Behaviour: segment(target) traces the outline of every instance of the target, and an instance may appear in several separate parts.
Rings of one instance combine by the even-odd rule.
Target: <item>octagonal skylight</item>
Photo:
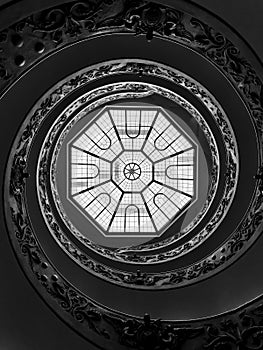
[[[196,194],[196,166],[197,146],[163,109],[158,107],[109,107],[105,108],[69,142],[67,149],[68,153],[68,199],[106,236],[158,236],[187,208],[192,204]]]

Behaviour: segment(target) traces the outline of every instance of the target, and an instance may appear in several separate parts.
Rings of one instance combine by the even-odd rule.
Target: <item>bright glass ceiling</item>
[[[196,148],[190,139],[160,108],[122,107],[108,107],[90,124],[81,131],[69,145],[69,177],[68,182],[70,199],[74,201],[81,210],[107,234],[130,235],[159,234],[161,230],[191,202],[195,194],[195,186]]]

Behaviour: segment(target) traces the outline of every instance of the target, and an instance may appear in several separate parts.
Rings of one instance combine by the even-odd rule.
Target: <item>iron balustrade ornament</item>
[[[188,283],[196,278],[200,278],[200,272],[207,276],[208,272],[212,273],[215,267],[220,267],[229,260],[222,257],[222,251],[228,256],[235,256],[231,248],[232,238],[221,247],[206,260],[203,262],[187,268],[187,270],[181,269],[171,272],[145,274],[143,279],[137,277],[137,274],[125,272],[122,273],[118,270],[115,271],[107,266],[94,262],[74,245],[68,239],[59,228],[58,224],[53,217],[50,204],[48,200],[46,186],[48,179],[45,169],[47,168],[47,159],[49,158],[48,149],[52,141],[55,137],[51,130],[47,140],[43,146],[43,150],[40,157],[39,172],[40,205],[43,204],[43,214],[47,217],[46,222],[53,232],[53,236],[57,239],[60,244],[76,261],[89,270],[103,278],[109,279],[114,282],[124,284],[138,288],[146,287],[151,288],[158,286],[159,288],[163,286],[167,288],[175,284],[176,285]],[[121,254],[116,255],[114,252],[102,247],[96,247],[94,243],[90,242],[77,231],[68,220],[68,225],[71,231],[75,233],[84,242],[101,254],[112,258],[122,259],[123,261],[148,262],[152,257],[141,257],[138,255],[127,256],[127,258]],[[58,153],[64,138],[68,131],[76,121],[74,119],[68,127],[66,132],[62,132],[62,139],[60,139],[59,144],[55,146],[55,152]],[[234,188],[231,183],[235,182],[234,178],[237,176],[236,170],[237,166],[227,166],[233,170],[233,175],[230,175],[231,182],[229,182],[230,188]],[[182,249],[181,247],[173,252],[169,251],[166,256],[170,259],[177,255],[182,254]],[[60,123],[68,119],[67,113],[62,115],[59,122],[54,124],[54,130],[58,131]],[[192,247],[199,243],[201,239],[206,238],[207,234],[203,235],[202,234],[197,238],[192,240]],[[56,170],[52,166],[51,178],[55,188],[55,174]],[[60,200],[53,188],[55,203],[59,206]],[[159,260],[158,254],[155,259],[156,262],[162,262],[166,259],[164,253]],[[132,83],[124,85],[119,83],[119,89],[123,91],[123,86],[132,88]],[[235,152],[228,145],[226,146],[230,155],[229,160]],[[145,86],[141,82],[139,90],[146,92]],[[87,102],[88,95],[86,99],[80,98],[81,104]],[[188,241],[184,247],[187,249],[192,248]],[[225,207],[227,203],[226,199],[227,195],[225,193],[223,202]],[[64,215],[65,222],[68,218],[63,213],[63,209],[60,208],[61,215]],[[78,117],[84,116],[87,110],[83,110]],[[78,107],[68,107],[70,113]],[[211,234],[213,228],[209,222],[210,229],[207,233]],[[230,195],[229,187],[226,187],[226,193]],[[116,88],[112,89],[111,85],[109,90],[117,92]],[[215,218],[220,218],[223,216],[216,214]],[[224,127],[224,132],[226,132],[226,126],[220,122]],[[94,98],[94,91],[90,94]],[[69,92],[68,86],[65,90]],[[50,99],[56,101],[55,97]],[[106,89],[101,89],[104,93]],[[75,104],[79,107],[79,102]],[[109,97],[112,101],[113,96]],[[104,102],[107,101],[104,97]],[[227,140],[231,138],[224,138]]]
[[[194,344],[197,349],[261,349],[263,344],[263,310],[262,297],[229,313],[202,320],[190,322],[153,320],[147,315],[142,318],[122,314],[99,304],[70,284],[51,263],[40,245],[28,214],[25,196],[26,184],[28,176],[27,159],[32,142],[45,114],[64,97],[67,90],[60,86],[60,92],[51,98],[43,99],[41,105],[34,108],[30,117],[20,130],[12,148],[6,174],[5,199],[6,215],[11,239],[16,252],[27,274],[38,290],[57,313],[86,338],[107,349],[124,349],[128,347],[136,349],[168,350],[185,348]],[[263,94],[262,81],[254,69],[230,40],[206,23],[189,13],[159,4],[146,1],[103,0],[97,2],[91,1],[67,3],[32,15],[11,26],[0,33],[0,86],[3,91],[24,72],[49,54],[56,53],[64,46],[87,38],[96,37],[111,33],[143,34],[149,42],[155,38],[163,38],[190,48],[212,62],[233,85],[246,105],[257,135],[258,157],[259,169],[262,165],[263,111]],[[263,207],[262,178],[256,178],[254,195],[246,214],[236,231],[231,234],[226,245],[222,246],[208,258],[190,267],[186,274],[184,270],[163,274],[160,282],[159,277],[139,270],[119,277],[121,284],[139,287],[176,285],[201,277],[228,264],[250,246],[262,231]],[[121,67],[128,72],[142,76],[163,74],[161,68],[140,62],[134,62]],[[230,182],[229,189],[233,190],[236,184],[231,175],[237,172],[236,155],[235,151],[229,169]],[[144,94],[148,97],[149,91],[140,88],[138,83],[138,90],[129,92],[124,98],[139,98]],[[93,72],[94,76],[103,77],[114,72],[111,66],[107,66]],[[89,260],[89,266],[95,267],[99,274],[109,276],[109,271]],[[62,237],[58,226],[48,217],[58,238]],[[177,83],[182,82],[182,77],[172,73],[170,79]],[[71,88],[77,88],[80,82],[78,77],[70,81]],[[76,253],[75,247],[65,242],[72,254]],[[184,87],[195,93],[195,88],[191,84]],[[226,140],[234,149],[233,136]],[[47,176],[49,170],[43,166],[42,175]],[[47,203],[43,201],[46,211],[50,210]],[[89,81],[89,77],[84,76],[82,82]],[[154,244],[145,250],[155,248]],[[19,48],[19,55],[15,48]]]
[[[38,181],[40,204],[42,208],[43,215],[50,218],[46,221],[49,227],[56,227],[56,231],[52,233],[58,240],[58,224],[49,219],[53,216],[51,210],[46,208],[51,208],[46,187],[49,180],[45,171],[48,165],[47,162],[50,156],[49,151],[52,141],[56,136],[64,122],[68,120],[70,113],[82,104],[85,104],[89,98],[103,92],[103,95],[108,88],[111,92],[125,89],[126,90],[131,89],[139,84],[128,84],[117,83],[117,87],[110,86],[92,93],[84,98],[80,97],[78,102],[74,102],[59,118],[54,124],[47,136],[47,138],[43,145],[38,168],[39,172]],[[63,142],[67,134],[72,127],[90,108],[83,110],[65,126],[58,141],[54,149],[54,158],[51,162],[51,187],[55,203],[60,213],[70,230],[88,246],[104,256],[108,256],[113,259],[122,260],[128,262],[132,262],[132,256],[126,256],[122,253],[111,251],[102,247],[97,247],[80,233],[76,229],[71,223],[64,211],[58,194],[56,182],[56,160]],[[216,173],[218,166],[218,156],[216,153],[216,146],[206,124],[199,115],[185,100],[170,93],[170,97],[190,110],[193,116],[197,119],[208,138],[211,148],[212,153],[213,173],[211,177],[211,185],[210,192],[204,206],[199,214],[193,220],[196,226],[206,212],[210,205],[216,190],[218,176]],[[223,210],[226,212],[228,207],[231,203],[231,196],[233,196],[235,188],[235,178],[238,175],[237,168],[237,158],[232,156],[237,152],[227,143],[226,147],[229,157],[229,169],[233,171],[229,173],[229,180],[225,190]],[[209,225],[210,229],[200,233],[196,238],[189,242],[183,247],[179,248],[173,252],[169,251],[167,254],[167,259],[182,255],[188,251],[210,235],[216,227],[219,220],[224,216],[219,206],[220,215],[215,214],[215,221],[213,226]],[[137,256],[133,261],[138,262],[165,261],[165,256],[163,253],[161,261],[157,256],[141,257]],[[67,243],[66,245],[67,249],[74,251],[74,257],[79,256],[83,256],[83,252],[77,253],[76,247],[68,241],[63,233],[59,229],[61,236],[60,243],[66,239]],[[148,86],[142,83],[139,85],[141,90],[150,93],[157,90],[152,86]],[[178,235],[163,242],[166,244],[159,243],[159,247],[171,243],[174,239],[178,239]],[[224,133],[229,132],[225,122],[222,123]],[[116,96],[110,94],[109,99],[116,99]],[[224,140],[233,140],[234,136],[226,138]],[[186,234],[188,230],[183,230],[180,235]],[[167,95],[167,91],[158,88],[157,91],[164,91]],[[193,223],[188,226],[189,229],[193,228]],[[107,100],[105,97],[101,100],[105,103]],[[128,97],[124,93],[121,97]],[[94,107],[94,102],[90,107]],[[87,262],[87,258],[82,260]],[[213,104],[213,108],[217,108]],[[233,163],[236,165],[231,167]],[[229,197],[229,201],[225,200]],[[98,101],[95,105],[98,106]],[[65,89],[70,92],[68,88]],[[221,116],[220,112],[217,113]]]
[[[103,94],[132,89],[136,90],[141,90],[141,95],[137,94],[137,98],[142,97],[146,94],[151,94],[156,93],[161,95],[180,105],[190,113],[200,126],[205,135],[210,146],[212,157],[211,183],[209,193],[205,204],[202,209],[190,224],[179,233],[170,238],[154,244],[155,248],[171,244],[176,239],[181,237],[195,227],[204,215],[210,206],[216,191],[219,173],[219,157],[215,141],[207,124],[198,111],[183,98],[162,88],[151,85],[132,83],[118,83],[118,84],[106,86],[105,88],[100,88],[94,91],[89,95],[80,98],[64,112],[65,114],[61,115],[48,135],[47,141],[40,158],[42,161],[39,170],[41,173],[41,168],[45,167],[45,163],[49,154],[46,153],[50,147],[50,143],[62,126],[65,119],[69,119],[72,112],[91,99]],[[229,173],[229,177],[234,185],[234,177],[238,177],[238,170],[237,149],[234,142],[230,144],[230,140],[234,140],[234,136],[226,122],[224,114],[214,102],[209,94],[203,90],[192,81],[192,83],[181,73],[176,73],[182,77],[181,82],[182,86],[186,86],[191,87],[195,94],[199,97],[203,96],[208,109],[215,114],[216,118],[220,118],[220,123],[224,132],[228,135],[225,139],[227,143],[226,148],[228,151],[230,162],[237,165],[229,168],[233,170]],[[63,142],[67,134],[77,121],[96,106],[98,106],[99,101],[97,104],[92,103],[91,108],[85,109],[78,114],[60,133],[61,135],[56,145],[51,163],[51,174],[52,191],[57,207],[66,222],[68,219],[64,214],[63,208],[59,208],[60,201],[58,194],[55,176],[57,158]],[[129,60],[129,63],[109,62],[106,65],[107,69],[110,64],[117,67],[112,69],[112,74],[123,73],[126,71],[130,72],[130,62],[133,60]],[[148,244],[141,246],[132,249],[141,250],[153,249],[153,244]],[[160,76],[168,78],[167,69],[163,67],[163,71],[161,75],[161,65],[159,65]],[[124,93],[114,96],[109,96],[109,101],[118,99],[119,97],[126,98]],[[80,237],[80,233],[75,231],[77,230],[69,223],[70,230]],[[226,191],[229,198],[234,192],[235,184],[232,191]],[[42,193],[43,198],[48,198],[44,189]],[[101,76],[94,70],[94,78]],[[82,239],[83,242],[91,247],[90,242]],[[90,73],[86,73],[92,81]],[[102,99],[101,104],[108,100]],[[64,89],[69,92],[69,86]],[[118,254],[117,261],[122,256]],[[80,79],[84,83],[83,75]],[[108,254],[102,250],[103,255]],[[113,253],[109,257],[114,258]],[[176,71],[173,70],[173,76]],[[122,251],[126,250],[121,248]]]

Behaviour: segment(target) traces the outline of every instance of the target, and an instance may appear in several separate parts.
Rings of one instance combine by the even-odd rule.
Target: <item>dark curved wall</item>
[[[3,215],[1,210],[0,225],[1,223],[0,245],[1,267],[0,310],[0,350],[25,350],[62,349],[67,350],[72,349],[87,350],[97,349],[80,337],[56,317],[34,291],[23,274],[11,249],[5,229]],[[260,57],[263,58],[263,43],[261,34],[263,30],[263,22],[261,18],[263,11],[263,0],[252,0],[248,1],[238,0],[196,0],[196,2],[223,18],[245,38]],[[5,1],[0,1],[0,26],[3,27],[15,18],[19,18],[27,8],[47,7],[55,1],[49,0],[41,1],[37,0],[29,1],[25,0],[15,1]],[[263,258],[253,252],[263,247],[263,236],[249,251],[238,263],[238,269],[248,276],[252,276],[255,270],[255,266],[262,266]],[[222,288],[221,297],[218,303],[227,309],[227,301],[231,293],[231,284],[236,282],[230,270],[234,271],[234,267],[229,267],[229,283],[228,288]],[[6,138],[1,138],[1,144],[10,143],[9,134],[5,132]],[[185,290],[186,306],[187,298],[191,298],[191,288]],[[1,186],[2,184],[4,165],[2,161],[1,165]],[[158,1],[172,5],[174,0]],[[215,288],[221,288],[219,276]],[[253,290],[253,294],[261,294],[260,290]],[[8,4],[17,3],[13,12],[14,5],[8,8]],[[210,291],[203,291],[207,294],[207,298],[211,297]],[[239,281],[241,288],[247,288],[241,281]],[[251,287],[249,279],[247,279],[247,285]],[[2,120],[3,124],[8,125],[6,120]],[[142,314],[147,310],[142,310]]]

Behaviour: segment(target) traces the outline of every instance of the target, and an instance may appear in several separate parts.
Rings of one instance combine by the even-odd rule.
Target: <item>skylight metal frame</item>
[[[182,215],[186,208],[187,208],[195,202],[198,196],[197,182],[198,166],[198,146],[174,120],[169,115],[162,107],[156,106],[143,106],[140,105],[136,106],[106,106],[86,125],[81,129],[67,145],[67,199],[81,212],[82,212],[103,235],[107,237],[155,237],[159,236],[177,219]],[[109,112],[109,110],[125,110],[125,118],[127,118],[127,110],[131,111],[146,111],[144,110],[152,111],[156,111],[153,125],[161,112],[168,124],[167,130],[171,125],[178,134],[174,141],[181,136],[191,144],[191,149],[193,149],[193,194],[188,202],[185,203],[175,215],[169,214],[170,216],[169,220],[161,227],[157,228],[156,224],[153,225],[155,232],[142,232],[143,230],[132,232],[131,231],[119,234],[119,232],[112,233],[107,230],[103,229],[89,213],[83,211],[83,207],[78,204],[75,200],[72,200],[71,195],[70,185],[68,180],[71,175],[70,162],[70,148],[72,144],[81,137],[81,135],[91,128],[94,124],[98,122],[105,112]],[[141,151],[127,148],[121,143],[120,136],[116,131],[117,130],[116,123],[112,124],[117,136],[118,140],[122,146],[122,151],[111,160],[111,168],[112,170],[112,165],[120,156],[126,152],[134,152],[143,153],[146,158],[150,159],[146,153]],[[107,136],[104,131],[105,144],[104,149],[110,149],[112,144],[109,138],[107,140]],[[140,133],[142,126],[140,120],[138,135],[133,138],[129,136],[129,139],[136,139]],[[138,206],[133,203],[129,205],[135,207],[134,212],[139,212]],[[160,181],[154,181],[146,184],[147,188],[154,182],[161,185]],[[125,130],[125,134],[128,135],[127,130],[127,123],[123,126]],[[153,162],[156,163],[161,163],[163,159],[158,159]],[[123,191],[120,198],[124,199],[126,193]],[[112,122],[113,120],[111,113],[108,113]],[[149,207],[146,210],[149,215]],[[103,157],[100,157],[105,161],[107,160]],[[144,189],[137,192],[142,193]],[[145,201],[144,195],[142,197],[143,201]],[[146,142],[142,142],[144,143],[143,147],[145,147]],[[104,184],[109,183],[108,179]],[[167,159],[172,158],[167,155]],[[170,196],[166,194],[166,199]],[[169,145],[163,149],[169,148]],[[96,137],[94,142],[96,145]],[[186,151],[182,151],[182,155]],[[152,130],[151,129],[149,133],[150,135]],[[105,146],[108,142],[108,147]],[[131,192],[136,193],[136,190]],[[156,196],[154,196],[155,200],[156,203]],[[99,147],[103,149],[102,145]],[[178,180],[184,180],[179,178]],[[141,117],[141,112],[140,113],[140,119]]]

